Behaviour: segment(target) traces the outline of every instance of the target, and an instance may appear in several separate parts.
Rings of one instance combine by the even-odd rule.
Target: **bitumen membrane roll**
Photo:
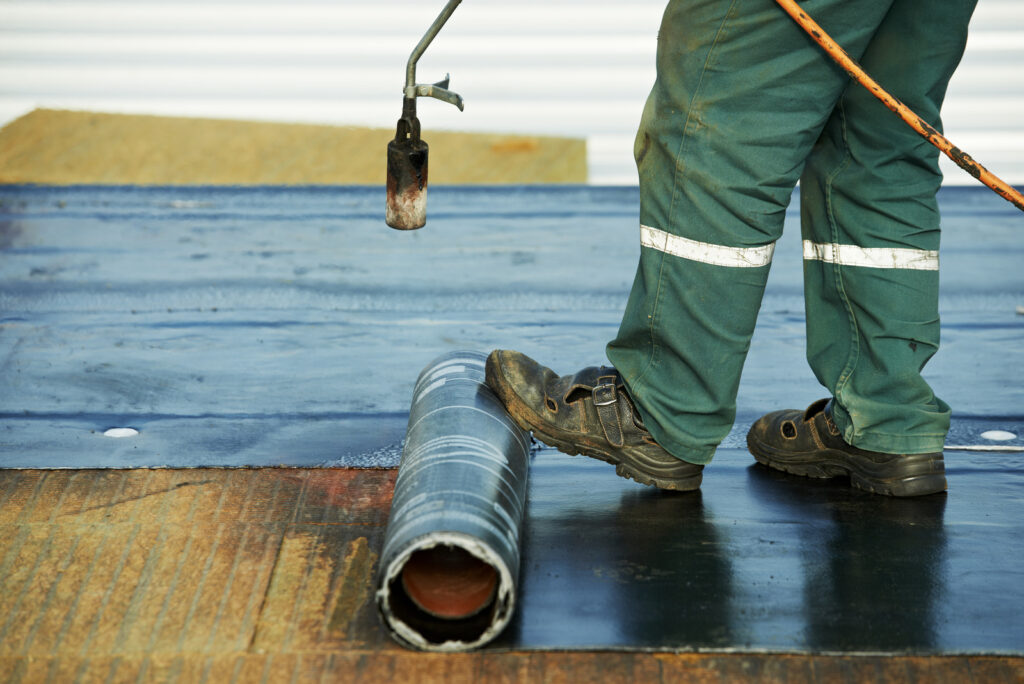
[[[392,636],[405,646],[428,651],[460,651],[480,647],[495,638],[506,627],[515,609],[520,557],[520,535],[526,502],[530,437],[515,424],[484,381],[485,354],[463,350],[438,357],[421,372],[415,385],[406,437],[381,558],[376,597],[381,619]]]

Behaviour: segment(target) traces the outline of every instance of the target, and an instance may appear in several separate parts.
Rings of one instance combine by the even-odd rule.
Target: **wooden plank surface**
[[[373,615],[368,613],[370,579],[396,471],[382,470],[139,470],[135,471],[3,471],[0,564],[3,586],[0,602],[0,655],[38,656],[60,653],[123,656],[156,653],[192,652],[322,650],[339,642],[380,642]],[[362,630],[353,630],[352,621],[359,618]]]
[[[68,471],[0,470],[0,680],[15,682],[274,682],[282,681],[567,682],[728,682],[739,681],[820,682],[1024,682],[1024,658],[1002,656],[860,656],[606,652],[483,652],[453,655],[422,654],[402,650],[383,634],[373,613],[370,585],[394,480],[394,470],[202,469],[198,470]]]

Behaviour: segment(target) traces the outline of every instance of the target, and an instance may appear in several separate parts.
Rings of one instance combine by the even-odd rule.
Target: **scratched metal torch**
[[[398,230],[411,230],[423,227],[426,221],[427,184],[428,174],[428,145],[421,137],[420,123],[416,114],[416,97],[433,97],[456,106],[461,112],[464,108],[463,98],[448,89],[449,77],[435,84],[416,84],[416,63],[462,0],[450,0],[412,52],[407,63],[402,115],[398,122],[395,138],[387,146],[387,185],[386,224]]]

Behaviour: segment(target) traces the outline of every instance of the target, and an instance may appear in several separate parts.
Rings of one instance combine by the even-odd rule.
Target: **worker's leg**
[[[736,391],[763,292],[774,245],[781,232],[785,209],[805,161],[846,84],[848,78],[772,0],[672,0],[666,10],[659,37],[656,82],[645,109],[635,148],[640,179],[642,251],[638,271],[618,336],[608,347],[608,357],[621,373],[644,421],[658,443],[677,457],[694,463],[707,463],[734,421]],[[809,0],[801,5],[856,58],[863,52],[892,1]]]
[[[941,182],[937,151],[859,85],[850,83],[812,153],[801,182],[808,359],[818,378],[833,394],[832,416],[845,441],[869,451],[916,454],[941,451],[949,423],[949,407],[934,395],[920,372],[939,344],[938,287],[939,216],[935,195]],[[921,0],[896,0],[860,60],[866,71],[925,120],[939,127],[939,111],[949,79],[961,58],[974,0],[951,0],[941,6]]]

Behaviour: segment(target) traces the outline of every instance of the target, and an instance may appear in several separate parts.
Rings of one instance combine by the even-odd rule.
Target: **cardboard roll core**
[[[443,545],[414,552],[403,567],[401,573],[402,588],[417,607],[434,617],[453,620],[466,618],[478,613],[493,602],[498,582],[498,574],[495,568],[459,547]]]

